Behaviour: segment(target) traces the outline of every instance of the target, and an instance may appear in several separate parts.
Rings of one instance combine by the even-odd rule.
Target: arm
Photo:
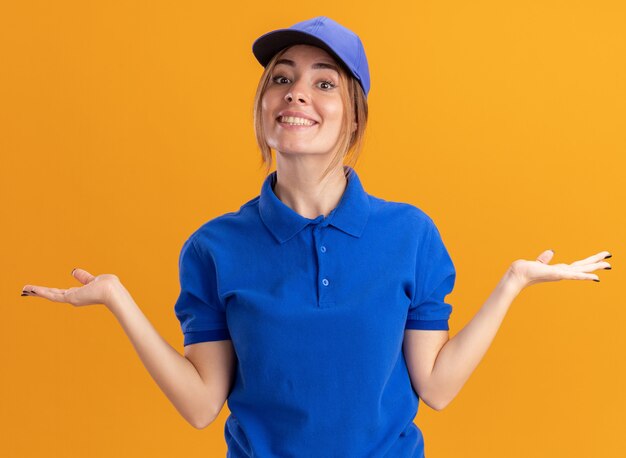
[[[204,342],[186,345],[184,358],[160,336],[139,308],[115,274],[93,275],[83,269],[76,268],[72,272],[72,276],[81,282],[84,286],[61,289],[35,285],[25,285],[22,290],[22,296],[30,296],[42,298],[55,302],[68,303],[76,307],[103,303],[115,316],[130,339],[141,360],[157,384],[185,419],[196,428],[200,429],[205,427],[217,417],[230,390],[234,376],[236,359],[231,340]]]
[[[467,325],[450,340],[447,336],[447,331],[427,331],[409,330],[405,331],[404,351],[413,386],[424,402],[436,410],[440,410],[447,406],[458,393],[482,359],[494,338],[513,300],[525,287],[537,283],[566,279],[599,281],[597,275],[586,273],[603,268],[610,268],[609,263],[600,261],[611,255],[605,251],[571,264],[561,264],[551,265],[545,264],[552,258],[553,252],[545,251],[534,261],[517,260],[513,263],[479,311]]]
[[[120,284],[112,289],[111,298],[106,305],[119,322],[128,336],[142,362],[154,380],[182,416],[195,428],[202,429],[212,422],[218,415],[226,398],[230,385],[233,363],[233,354],[231,341],[204,342],[185,347],[186,357],[180,354],[161,337],[142,312],[126,289]],[[192,358],[198,364],[199,368],[194,365]]]
[[[406,330],[404,349],[415,390],[427,405],[436,410],[441,410],[455,397],[480,362],[494,338],[513,300],[521,290],[516,282],[509,269],[477,314],[464,328],[451,339],[448,339],[448,331],[430,331]],[[417,370],[422,372],[417,376]]]

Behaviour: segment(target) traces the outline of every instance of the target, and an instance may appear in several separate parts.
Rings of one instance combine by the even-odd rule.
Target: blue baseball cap
[[[321,16],[300,22],[286,29],[279,29],[266,33],[255,40],[252,46],[253,53],[261,65],[265,67],[276,53],[285,48],[297,44],[306,44],[316,46],[325,50],[346,68],[358,80],[367,98],[370,87],[370,79],[368,63],[363,45],[359,37],[352,31],[327,17]]]

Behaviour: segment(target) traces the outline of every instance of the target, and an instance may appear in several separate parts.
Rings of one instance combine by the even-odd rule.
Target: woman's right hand
[[[72,276],[78,280],[83,286],[64,289],[53,288],[34,285],[24,285],[22,295],[27,295],[37,297],[42,297],[51,301],[68,303],[74,306],[80,306],[96,304],[100,304],[109,305],[115,290],[121,286],[119,279],[115,274],[103,274],[95,276],[80,268],[77,268],[72,271]]]

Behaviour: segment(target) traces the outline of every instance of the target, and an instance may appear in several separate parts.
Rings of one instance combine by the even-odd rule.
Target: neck
[[[320,215],[327,216],[339,203],[347,185],[347,180],[344,169],[343,164],[339,163],[322,181],[320,179],[328,163],[305,163],[301,161],[286,162],[277,160],[276,181],[274,188],[275,195],[286,205],[305,218],[314,219]]]

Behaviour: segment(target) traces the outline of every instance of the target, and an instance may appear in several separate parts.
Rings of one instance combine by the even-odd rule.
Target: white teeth
[[[289,116],[281,116],[280,118],[280,122],[285,123],[292,125],[306,125],[310,126],[316,123],[312,121],[307,119]]]

